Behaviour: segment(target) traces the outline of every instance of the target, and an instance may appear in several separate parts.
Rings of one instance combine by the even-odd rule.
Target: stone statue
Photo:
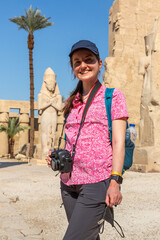
[[[42,153],[42,157],[47,154],[50,149],[54,149],[55,142],[55,138],[57,122],[57,115],[58,111],[60,111],[62,107],[62,97],[60,94],[57,83],[56,82],[56,76],[52,69],[51,68],[47,68],[44,75],[44,78],[40,94],[38,96],[38,105],[39,115],[41,115],[41,135]]]
[[[141,113],[140,130],[140,134],[141,144],[144,146],[152,146],[154,143],[154,132],[153,121],[150,113],[152,112],[152,106],[159,105],[160,98],[159,97],[157,91],[157,87],[155,87],[155,82],[156,80],[154,76],[154,67],[155,63],[153,61],[153,55],[157,50],[156,43],[157,27],[158,21],[158,17],[156,17],[155,20],[154,24],[152,28],[149,32],[147,36],[144,37],[145,43],[145,48],[146,56],[141,58],[140,60],[139,67],[139,74],[143,74],[143,84],[141,100]]]

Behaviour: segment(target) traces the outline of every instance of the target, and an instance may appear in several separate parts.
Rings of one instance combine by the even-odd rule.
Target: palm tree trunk
[[[34,42],[34,38],[33,33],[29,33],[28,37],[28,41],[29,57],[29,61],[30,77],[30,127],[31,125],[30,134],[30,144],[29,157],[33,157],[34,140],[34,85],[33,68],[33,54]]]
[[[9,142],[10,150],[11,158],[15,157],[14,156],[14,144],[15,140],[13,138],[9,138]]]

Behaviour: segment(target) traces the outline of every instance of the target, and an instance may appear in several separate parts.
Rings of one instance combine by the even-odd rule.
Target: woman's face
[[[98,61],[98,60],[96,57],[90,50],[86,49],[82,49],[75,51],[72,56],[72,66],[74,73],[77,78],[83,82],[94,82],[97,80],[98,76],[98,74],[102,66],[102,60]]]

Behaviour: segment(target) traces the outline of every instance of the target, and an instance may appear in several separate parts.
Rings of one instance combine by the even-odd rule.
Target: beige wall
[[[29,101],[24,101],[4,100],[0,100],[0,124],[7,125],[7,121],[8,117],[19,117],[19,119],[21,123],[21,125],[26,126],[30,125],[29,124],[29,119],[30,105]],[[40,127],[41,122],[40,117],[35,117],[35,122],[37,123],[35,126],[35,139],[34,143],[36,146],[36,151],[34,155],[34,157],[39,158],[41,158],[41,125]],[[21,132],[15,136],[15,143],[14,150],[15,154],[18,153],[24,144],[29,144],[29,134],[28,130],[26,130]],[[0,155],[3,155],[8,154],[8,138],[7,134],[2,132],[1,134],[0,132]],[[62,113],[58,112],[58,119],[56,135],[56,146],[58,146],[58,140],[61,133],[61,131],[63,124],[63,118]],[[12,114],[11,109],[18,109],[20,113],[13,113]],[[37,110],[38,108],[38,104],[36,101],[34,104],[34,109]],[[64,141],[62,141],[63,146],[64,145]]]
[[[138,128],[140,120],[140,104],[142,88],[143,80],[143,76],[138,73],[139,62],[141,57],[145,56],[145,47],[144,36],[146,36],[149,30],[153,25],[155,17],[158,15],[160,16],[160,1],[151,0],[147,1],[141,0],[115,0],[110,10],[109,15],[109,57],[105,61],[104,85],[112,87],[116,87],[121,89],[124,93],[126,97],[130,118],[130,122],[135,123],[139,132]]]
[[[109,57],[105,59],[105,72],[103,76],[103,83],[105,86],[118,88],[122,90],[126,97],[129,114],[129,123],[135,123],[138,135],[138,138],[136,142],[136,148],[139,152],[134,151],[136,156],[133,162],[148,166],[152,162],[151,167],[144,167],[143,170],[149,171],[152,169],[160,169],[160,151],[157,150],[157,143],[159,139],[157,129],[159,129],[158,117],[159,111],[159,102],[156,107],[154,106],[151,99],[149,100],[147,113],[143,114],[143,102],[144,98],[143,94],[144,82],[144,75],[139,73],[139,67],[141,59],[146,57],[145,44],[144,37],[150,32],[153,27],[155,19],[158,15],[160,18],[160,0],[115,0],[112,7],[110,8],[109,17]],[[159,56],[160,38],[156,38],[156,41],[158,48],[152,51],[150,67],[151,65],[151,74],[149,82],[150,86],[150,97],[156,94],[154,89],[160,87],[160,71],[158,61],[159,63]],[[153,140],[149,139],[149,134],[145,134],[149,128],[153,134]],[[151,151],[156,152],[156,156],[149,154]],[[159,165],[154,166],[154,159],[157,165],[159,160]],[[145,146],[148,149],[141,149]],[[141,127],[145,124],[145,129]],[[143,132],[143,137],[139,134]],[[160,97],[160,91],[158,91],[159,95]],[[155,160],[156,159],[159,154],[159,158]],[[154,148],[151,150],[151,146]]]

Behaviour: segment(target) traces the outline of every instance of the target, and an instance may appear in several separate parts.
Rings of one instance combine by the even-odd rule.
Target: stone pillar
[[[23,130],[25,131],[21,131],[19,134],[19,150],[21,149],[24,144],[28,144],[28,130]],[[29,126],[29,115],[27,113],[24,113],[20,114],[20,119],[19,117],[20,125],[25,126]]]
[[[59,143],[59,137],[61,136],[64,120],[63,113],[59,111],[58,113],[57,126],[56,137],[55,144],[55,148],[57,148]],[[65,144],[64,137],[64,132],[63,130],[63,134],[61,142],[60,148],[64,148]]]
[[[39,135],[38,144],[42,145],[41,144],[41,116],[39,114],[38,121],[38,137]]]
[[[42,149],[41,144],[41,117],[39,114],[38,121],[38,140],[36,146],[36,153],[34,155],[35,158],[41,159],[42,154],[42,150],[40,149]],[[46,163],[45,159],[43,163]]]
[[[139,148],[135,149],[135,163],[133,167],[134,170],[143,171],[160,171],[160,148],[159,150],[160,142],[160,98],[160,63],[159,65],[160,59],[160,30],[159,32],[160,21],[158,17],[156,17],[153,25],[146,36],[144,37],[145,43],[146,56],[140,58],[139,70],[139,74],[143,74],[143,84],[141,100],[141,106],[140,104],[141,109],[140,132],[140,142],[141,144]],[[143,161],[141,160],[143,155]]]
[[[119,0],[115,0],[109,12],[109,56],[105,61],[105,72],[103,75],[103,84],[107,87],[115,87],[121,89],[126,98],[130,118],[129,119],[129,123],[135,123],[137,132],[136,148],[134,154],[134,160],[133,169],[140,171],[160,171],[160,152],[159,148],[160,144],[160,77],[160,19],[155,16],[160,16],[160,1],[148,0],[149,1]],[[152,23],[155,18],[154,24]]]
[[[0,135],[0,155],[8,154],[8,136],[5,132],[1,132]],[[9,113],[5,112],[1,113],[0,114],[0,125],[4,125],[6,126],[8,125]]]

